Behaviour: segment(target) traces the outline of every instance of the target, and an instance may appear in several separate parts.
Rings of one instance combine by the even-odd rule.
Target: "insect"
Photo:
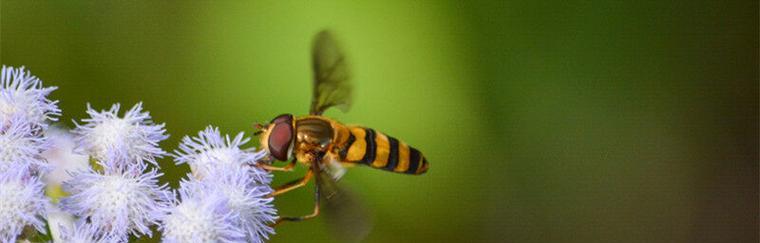
[[[285,221],[300,221],[316,217],[320,212],[320,198],[326,199],[328,209],[332,206],[339,210],[349,210],[353,200],[349,193],[337,186],[336,181],[345,172],[344,168],[359,165],[405,174],[417,175],[425,173],[429,167],[429,163],[420,151],[397,139],[370,128],[352,125],[347,125],[322,115],[325,110],[332,107],[338,108],[345,112],[350,108],[352,97],[352,87],[346,58],[331,33],[327,31],[321,31],[315,36],[312,47],[313,93],[309,115],[296,117],[291,114],[284,114],[276,117],[267,124],[258,124],[256,134],[260,136],[261,147],[269,152],[267,157],[257,165],[271,171],[292,171],[299,161],[310,168],[302,178],[275,188],[272,197],[306,185],[313,177],[316,181],[314,210],[311,214],[299,217],[280,217],[276,224]],[[291,160],[288,165],[280,167],[270,165],[274,160],[285,161]]]

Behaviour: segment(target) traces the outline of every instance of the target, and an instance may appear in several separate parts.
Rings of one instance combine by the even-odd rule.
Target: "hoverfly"
[[[279,115],[266,124],[258,124],[256,134],[260,135],[260,146],[268,152],[268,156],[257,165],[270,171],[291,171],[298,161],[310,168],[302,178],[275,188],[272,197],[306,185],[313,177],[316,181],[314,210],[311,214],[299,217],[280,217],[275,225],[285,221],[299,221],[313,218],[320,214],[320,198],[326,199],[327,207],[346,207],[351,199],[346,192],[337,187],[336,182],[345,171],[344,167],[363,165],[394,172],[415,175],[424,174],[430,165],[420,151],[395,138],[366,127],[345,124],[321,115],[329,107],[336,107],[345,112],[350,108],[352,97],[352,87],[346,58],[330,32],[322,31],[315,36],[312,46],[313,91],[309,115],[298,117],[288,114]],[[290,163],[282,167],[271,166],[273,160],[286,161],[290,160]]]

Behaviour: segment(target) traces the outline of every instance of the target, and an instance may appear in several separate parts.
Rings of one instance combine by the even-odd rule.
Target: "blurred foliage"
[[[64,113],[61,123],[72,127],[71,119],[84,119],[86,102],[101,110],[118,101],[128,107],[141,100],[157,122],[165,122],[172,137],[161,145],[168,151],[175,149],[182,136],[194,134],[209,124],[221,127],[223,132],[252,134],[252,123],[267,121],[281,113],[306,114],[309,105],[310,79],[309,47],[312,36],[323,27],[335,30],[349,56],[357,86],[353,110],[345,114],[331,109],[326,115],[342,121],[372,127],[401,139],[422,150],[431,162],[431,170],[423,176],[406,176],[365,168],[352,168],[342,182],[357,191],[374,214],[374,227],[366,242],[554,241],[619,242],[757,241],[758,217],[758,5],[757,1],[715,2],[526,1],[416,2],[401,1],[365,2],[291,2],[283,3],[224,1],[163,2],[27,1],[0,1],[0,61],[7,65],[25,65],[47,84],[60,87],[52,97],[59,100]],[[280,226],[272,242],[330,242],[332,238],[318,220]],[[311,188],[278,197],[279,212],[286,215],[306,214],[311,208]],[[189,169],[163,159],[164,180],[174,186]],[[300,171],[276,176],[275,185],[297,177]]]

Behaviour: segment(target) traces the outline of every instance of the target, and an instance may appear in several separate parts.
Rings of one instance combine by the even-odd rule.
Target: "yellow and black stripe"
[[[346,143],[338,153],[341,160],[347,162],[364,164],[376,168],[399,173],[414,174],[414,175],[426,173],[429,165],[425,157],[416,149],[397,139],[375,131],[373,129],[360,127],[349,127],[349,136]]]

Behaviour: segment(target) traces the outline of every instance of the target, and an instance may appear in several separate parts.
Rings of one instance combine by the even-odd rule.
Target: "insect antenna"
[[[257,136],[264,132],[265,128],[269,125],[268,124],[256,123],[258,124],[254,124],[254,127],[257,131],[253,133],[256,137]]]

